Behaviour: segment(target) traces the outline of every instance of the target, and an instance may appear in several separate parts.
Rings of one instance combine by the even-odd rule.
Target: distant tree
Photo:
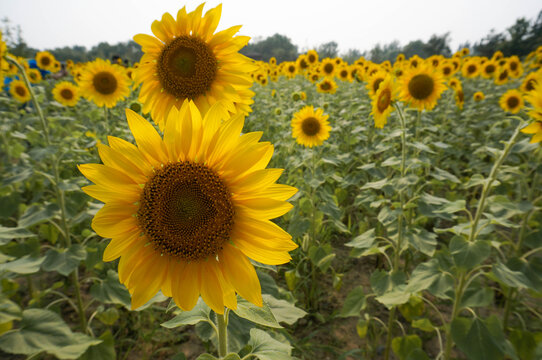
[[[251,42],[240,51],[243,54],[256,60],[268,61],[272,57],[276,58],[278,62],[287,61],[292,61],[296,59],[298,54],[297,51],[297,46],[293,44],[289,38],[278,33],[263,40]]]
[[[24,57],[26,58],[33,57],[37,51],[37,50],[29,47],[25,41],[22,35],[22,30],[19,24],[15,26],[11,24],[10,19],[6,17],[2,19],[2,31],[3,41],[5,41],[10,53],[14,55]]]
[[[449,46],[450,38],[450,33],[448,32],[440,36],[433,34],[427,42],[424,47],[424,51],[426,56],[438,55],[442,55],[448,57],[452,55],[451,50]]]
[[[354,62],[362,56],[362,53],[357,49],[351,49],[353,48],[349,49],[343,54],[341,56],[343,60],[350,64],[354,63]]]
[[[327,58],[325,57],[333,58],[338,56],[338,43],[334,41],[332,41],[320,45],[317,49],[320,58]]]
[[[416,55],[425,58],[427,57],[426,50],[426,44],[421,40],[414,40],[416,41],[411,41],[406,45],[404,46],[403,51],[403,52],[408,59],[414,55]]]

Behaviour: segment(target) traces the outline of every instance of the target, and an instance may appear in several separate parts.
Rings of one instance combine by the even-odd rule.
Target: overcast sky
[[[255,37],[266,37],[278,33],[288,36],[302,51],[330,41],[337,41],[341,53],[350,48],[369,50],[378,43],[385,44],[397,39],[402,46],[412,40],[420,39],[426,41],[433,34],[451,33],[451,47],[454,52],[460,44],[468,41],[475,42],[486,36],[493,27],[499,33],[513,24],[521,16],[533,21],[542,7],[542,0],[461,0],[445,1],[399,0],[371,1],[321,0],[304,1],[294,0],[224,0],[219,30],[235,25],[244,25],[239,34]],[[169,12],[175,17],[178,10],[185,5],[188,11],[194,10],[201,1],[158,0],[0,0],[0,18],[8,17],[12,25],[20,25],[23,32],[23,37],[29,46],[39,49],[48,49],[65,46],[82,45],[89,48],[101,42],[115,43],[128,40],[138,33],[151,33],[150,27],[153,20],[160,19],[164,12]],[[221,1],[209,0],[203,12],[217,5]]]

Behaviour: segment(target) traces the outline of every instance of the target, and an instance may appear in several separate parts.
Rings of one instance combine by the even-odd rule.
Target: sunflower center
[[[308,55],[308,60],[310,63],[314,63],[316,60],[316,59],[315,55],[311,54]]]
[[[503,71],[499,74],[499,80],[503,81],[504,80],[508,77],[508,72],[505,70]]]
[[[517,107],[519,104],[519,99],[516,97],[510,97],[507,99],[507,103],[508,107],[512,109]]]
[[[486,66],[485,70],[487,74],[493,74],[495,72],[496,68],[494,65],[491,64]]]
[[[449,67],[444,67],[443,69],[443,73],[446,77],[447,76],[451,74],[451,68]]]
[[[326,74],[331,74],[333,72],[334,68],[333,64],[329,63],[327,63],[324,67],[323,69]]]
[[[215,256],[221,250],[224,243],[229,240],[233,224],[234,210],[230,193],[217,174],[204,165],[186,161],[166,165],[155,173],[145,185],[140,200],[140,205],[137,215],[140,226],[157,251],[188,261],[195,261],[204,259],[210,256]]]
[[[535,85],[537,84],[536,80],[532,79],[529,79],[526,84],[525,89],[529,92],[535,89]]]
[[[93,76],[93,85],[97,92],[104,95],[108,95],[114,93],[117,88],[117,80],[113,74],[107,71],[102,71]]]
[[[391,101],[391,92],[389,88],[385,88],[381,93],[378,99],[377,106],[379,112],[381,113],[385,111],[390,105]]]
[[[408,89],[411,96],[418,100],[423,100],[430,96],[434,89],[434,81],[431,76],[424,74],[418,74],[411,79],[408,84]]]
[[[378,89],[380,85],[384,79],[380,78],[376,79],[373,83],[373,92],[377,93],[376,92]]]
[[[73,97],[73,92],[71,90],[67,89],[62,89],[60,93],[61,97],[67,100],[71,100]]]
[[[330,83],[326,81],[327,82],[322,83],[321,85],[321,89],[325,91],[329,90],[331,89],[331,85]]]
[[[40,59],[40,63],[45,66],[47,66],[51,63],[51,59],[49,57],[45,56]]]
[[[467,67],[467,71],[470,75],[471,74],[475,73],[477,69],[476,65],[470,65]]]
[[[183,98],[194,99],[204,94],[210,89],[212,84],[215,79],[218,68],[218,63],[216,58],[209,46],[203,41],[195,37],[186,35],[173,39],[162,51],[157,62],[157,72],[162,86],[169,94],[179,98]]]
[[[510,70],[514,71],[517,70],[518,66],[518,63],[516,62],[510,62],[509,64]]]
[[[21,97],[26,95],[26,89],[24,87],[20,86],[16,86],[15,89],[16,94],[20,96],[21,96]]]
[[[317,134],[320,130],[320,123],[317,118],[311,117],[307,117],[309,118],[304,119],[302,123],[302,130],[305,135],[309,136],[313,136]]]

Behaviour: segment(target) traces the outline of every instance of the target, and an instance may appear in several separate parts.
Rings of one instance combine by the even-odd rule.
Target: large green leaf
[[[33,205],[27,208],[19,220],[18,226],[23,228],[31,226],[48,220],[52,218],[56,214],[58,210],[58,206],[55,204],[47,204],[46,206],[40,205]]]
[[[491,250],[491,246],[489,242],[480,240],[469,242],[460,236],[454,236],[450,242],[449,246],[450,252],[457,267],[469,270],[481,264],[490,254]]]
[[[0,324],[6,323],[6,322],[14,320],[20,320],[22,317],[22,311],[20,307],[15,303],[9,299],[4,295],[0,295]]]
[[[84,247],[79,244],[74,244],[67,249],[51,249],[46,252],[44,261],[41,265],[42,269],[46,271],[56,271],[65,276],[69,275],[72,272],[78,267],[80,262],[86,259],[87,253]]]
[[[282,327],[277,321],[267,303],[264,300],[262,308],[253,304],[242,298],[238,298],[237,310],[232,310],[240,317],[248,320],[252,322],[257,324],[274,328],[280,328]]]
[[[248,343],[252,347],[251,353],[261,360],[286,360],[291,359],[291,346],[288,344],[274,339],[267,333],[259,329],[254,328],[250,330],[250,339]]]
[[[211,309],[206,305],[202,299],[199,299],[197,304],[192,310],[188,311],[177,310],[177,316],[160,325],[166,328],[173,328],[185,325],[194,325],[202,321],[210,321],[210,313]]]
[[[30,255],[26,255],[16,260],[7,262],[0,264],[0,272],[7,271],[19,274],[30,274],[38,272],[40,270],[40,266],[44,260],[44,257],[38,258],[31,257]]]
[[[433,256],[435,252],[437,244],[437,235],[426,230],[422,228],[417,228],[405,233],[405,237],[410,245],[415,249],[428,256]]]
[[[360,249],[366,249],[371,247],[374,243],[376,239],[375,233],[375,229],[371,227],[371,229],[367,231],[362,234],[357,236],[351,241],[345,244],[347,246]]]
[[[85,353],[81,356],[80,360],[116,360],[116,354],[114,344],[114,340],[113,336],[109,330],[107,330],[98,338],[102,340],[102,342],[96,345],[90,346]]]
[[[278,299],[270,295],[263,294],[263,299],[268,306],[271,310],[277,322],[284,322],[289,325],[293,325],[296,321],[305,316],[307,313],[286,300]]]
[[[472,319],[458,317],[451,322],[451,331],[452,337],[458,348],[467,356],[469,360],[488,360],[486,359],[496,360],[503,359],[505,352],[505,340],[504,335],[501,330],[492,323],[491,330],[486,326],[485,322],[478,318]]]
[[[412,293],[418,292],[427,289],[441,277],[443,276],[443,272],[439,269],[439,263],[438,259],[434,258],[424,263],[419,264],[413,271],[410,278],[407,286],[405,290]]]
[[[24,228],[16,227],[6,227],[0,226],[0,245],[3,245],[14,239],[22,238],[26,238],[35,236],[37,235],[28,230]]]
[[[117,304],[122,305],[129,310],[131,307],[131,298],[129,293],[125,286],[119,282],[118,274],[113,270],[109,270],[105,279],[91,286],[90,292],[93,297],[104,303]]]
[[[83,354],[89,346],[95,345],[101,342],[101,340],[92,338],[82,334],[73,334],[67,324],[55,313],[48,310],[38,309],[29,309],[23,311],[22,318],[17,329],[9,331],[0,336],[0,349],[8,353],[29,355],[39,353],[44,351],[53,355],[61,359],[72,359],[77,358]]]
[[[410,353],[411,353],[416,349],[421,349],[422,342],[418,335],[408,335],[401,337],[397,337],[392,340],[392,350],[397,356],[400,360],[406,360]]]
[[[361,312],[366,306],[366,300],[363,289],[363,286],[360,285],[351,290],[347,296],[344,302],[343,306],[339,315],[341,317],[350,317],[355,316],[355,317],[359,316]]]

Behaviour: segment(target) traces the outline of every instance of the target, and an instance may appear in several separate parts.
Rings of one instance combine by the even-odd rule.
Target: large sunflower
[[[416,68],[412,68],[405,73],[400,79],[400,98],[411,106],[420,110],[430,110],[434,108],[442,93],[446,88],[442,73],[431,69],[426,66],[421,65]]]
[[[13,80],[10,84],[10,89],[9,91],[13,98],[22,103],[26,103],[26,102],[30,101],[31,97],[29,90],[26,86],[24,82],[21,80]]]
[[[227,115],[227,111],[219,101],[210,108],[203,119],[194,101],[185,101],[179,110],[172,108],[162,138],[150,123],[132,111],[126,110],[127,120],[137,146],[118,138],[108,137],[109,146],[98,144],[99,154],[104,164],[87,164],[79,166],[80,171],[95,184],[82,188],[87,194],[106,203],[93,218],[92,227],[101,236],[112,239],[104,253],[104,261],[111,261],[119,257],[119,279],[132,293],[132,308],[137,308],[144,304],[160,290],[167,296],[172,296],[177,305],[184,310],[192,309],[200,296],[216,313],[223,314],[224,306],[235,309],[237,305],[235,293],[257,305],[262,306],[260,282],[249,258],[264,264],[283,264],[292,259],[288,253],[298,246],[291,241],[291,236],[270,220],[288,212],[292,206],[287,201],[298,189],[275,183],[282,173],[282,169],[265,169],[273,153],[273,146],[267,142],[259,142],[262,132],[240,135],[244,122],[244,115],[238,115],[227,121],[222,121]]]
[[[221,4],[210,10],[202,17],[203,3],[192,13],[187,13],[184,6],[178,13],[176,21],[168,12],[164,14],[161,21],[155,20],[150,28],[156,37],[140,33],[133,38],[142,48],[143,54],[139,67],[134,74],[135,85],[142,83],[139,99],[144,105],[143,113],[150,112],[154,121],[163,129],[169,112],[173,107],[180,108],[185,99],[193,100],[202,113],[207,112],[211,105],[220,100],[225,100],[227,108],[231,113],[239,112],[245,114],[251,111],[250,106],[254,93],[249,90],[253,82],[249,73],[259,68],[251,60],[238,52],[251,39],[246,36],[234,36],[242,26],[235,26],[214,34],[221,16]]]
[[[375,94],[372,98],[372,110],[371,115],[373,115],[375,123],[375,127],[379,128],[383,128],[387,123],[387,119],[389,115],[393,109],[392,102],[395,96],[394,84],[391,75],[387,75],[384,80],[380,84]]]
[[[115,106],[117,102],[128,96],[130,92],[129,85],[130,81],[127,76],[125,70],[120,66],[98,58],[94,62],[87,63],[83,71],[79,85],[82,95],[90,100],[94,101],[97,106],[111,108]]]
[[[41,51],[43,52],[38,52],[36,55],[36,60],[37,66],[41,69],[49,71],[54,71],[55,58],[54,57],[50,52],[46,51]]]
[[[79,91],[77,86],[70,82],[66,81],[61,82],[57,83],[52,91],[55,100],[65,106],[73,107],[77,104],[80,97]]]
[[[296,140],[298,144],[310,147],[322,145],[325,140],[329,138],[329,133],[331,129],[327,120],[329,115],[323,115],[323,110],[319,108],[315,111],[313,106],[306,106],[294,114],[291,124],[292,128],[292,135]]]

